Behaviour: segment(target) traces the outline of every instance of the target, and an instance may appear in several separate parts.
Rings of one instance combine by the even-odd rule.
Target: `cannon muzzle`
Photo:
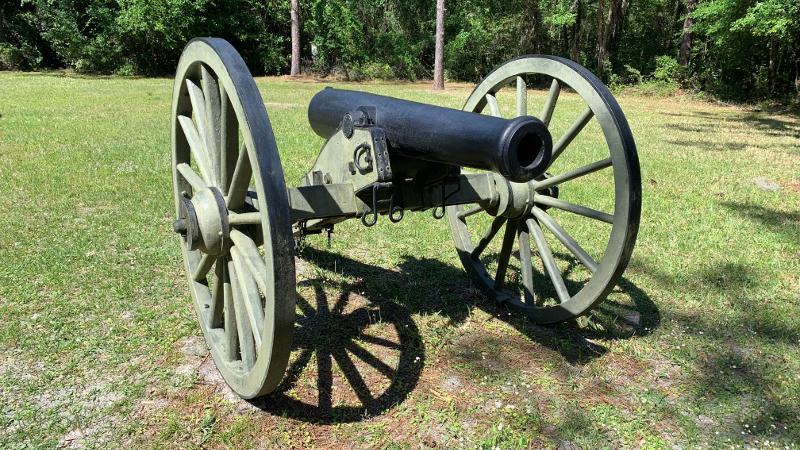
[[[378,126],[384,130],[389,146],[390,155],[394,154],[427,161],[494,171],[515,182],[527,182],[544,173],[550,162],[552,151],[552,138],[546,126],[538,119],[528,116],[506,119],[367,93],[330,88],[326,88],[315,95],[309,104],[308,117],[312,128],[319,136],[328,139],[341,128],[345,115],[349,115],[347,122],[354,121],[356,126]]]

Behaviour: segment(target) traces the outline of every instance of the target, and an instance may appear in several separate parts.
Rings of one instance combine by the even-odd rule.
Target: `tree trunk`
[[[607,4],[606,11],[604,11],[604,1],[600,0],[598,8],[597,52],[596,56],[598,72],[603,73],[605,69],[605,61],[610,59],[611,49],[615,48],[621,32],[627,14],[627,10],[629,6],[629,0],[609,0]]]
[[[795,61],[795,89],[799,97],[800,95],[800,51],[799,51],[795,54],[797,55]]]
[[[295,76],[300,75],[300,42],[299,19],[299,11],[298,0],[291,0],[290,14],[291,16],[291,64],[290,75]]]
[[[436,26],[435,49],[434,74],[433,90],[444,90],[443,58],[444,46],[444,26],[445,4],[445,0],[437,0],[436,13]]]
[[[570,41],[568,44],[568,49],[571,59],[578,62],[580,55],[580,43],[582,20],[582,15],[581,0],[573,0],[570,10],[575,13],[576,17],[575,22],[571,28],[570,37]]]
[[[688,65],[691,54],[692,46],[692,30],[693,20],[691,16],[697,3],[697,0],[687,0],[687,11],[683,26],[681,42],[678,55],[678,62],[685,67]]]
[[[596,54],[596,59],[597,71],[600,75],[603,72],[607,49],[605,41],[605,32],[604,9],[604,0],[599,0],[598,4],[597,21],[597,31]]]
[[[768,74],[769,90],[768,95],[772,95],[775,91],[775,88],[778,70],[777,67],[778,63],[776,62],[777,56],[776,46],[774,40],[775,39],[770,39],[769,48],[769,57]]]

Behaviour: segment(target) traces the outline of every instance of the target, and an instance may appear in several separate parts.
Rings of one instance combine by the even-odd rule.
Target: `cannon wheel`
[[[226,382],[240,397],[253,398],[273,391],[284,375],[290,352],[295,311],[295,271],[289,207],[283,172],[270,123],[261,96],[245,63],[231,45],[221,38],[194,39],[185,47],[179,62],[174,85],[172,112],[172,168],[177,220],[174,230],[182,234],[181,246],[197,317],[214,361]]]
[[[586,104],[586,108],[561,136],[554,135],[553,161],[570,149],[570,144],[594,118],[598,123],[608,148],[608,157],[530,182],[533,203],[522,216],[512,218],[494,217],[488,230],[479,238],[474,225],[470,228],[471,214],[486,213],[481,207],[457,205],[448,207],[447,212],[452,235],[462,263],[476,285],[491,297],[541,324],[557,323],[584,315],[605,298],[617,284],[630,258],[637,237],[641,206],[641,185],[639,164],[635,144],[625,116],[610,92],[597,77],[575,62],[552,56],[529,55],[512,60],[495,69],[472,92],[463,109],[482,113],[486,107],[491,115],[501,116],[497,92],[508,85],[516,88],[516,116],[528,114],[528,93],[525,78],[531,75],[544,78],[552,83],[539,118],[552,129],[550,123],[561,89],[569,86]],[[613,172],[613,215],[558,199],[558,190],[569,190],[569,181],[610,168]],[[551,208],[577,214],[584,220],[607,222],[611,227],[609,238],[601,257],[596,260],[547,212]],[[579,287],[571,281],[568,289],[544,230],[563,246],[587,272]],[[502,236],[496,271],[493,277],[487,269],[490,260],[481,261],[481,253],[497,236]],[[508,289],[509,261],[518,249],[519,269],[518,278],[523,284],[516,292]],[[546,287],[553,294],[546,303],[534,293]],[[534,259],[539,254],[541,275],[535,287]],[[505,233],[499,232],[505,224]]]

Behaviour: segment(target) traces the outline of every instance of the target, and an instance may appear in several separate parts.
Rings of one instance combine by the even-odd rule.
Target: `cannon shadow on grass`
[[[474,289],[465,271],[434,259],[406,256],[395,270],[373,266],[324,250],[306,248],[301,256],[337,276],[317,277],[303,281],[298,286],[298,306],[301,313],[296,320],[293,358],[284,380],[275,393],[252,402],[254,406],[273,414],[316,423],[337,423],[354,422],[378,415],[405,400],[418,384],[426,357],[422,335],[411,316],[437,314],[447,319],[445,326],[455,326],[465,322],[475,307],[509,324],[535,342],[556,352],[571,364],[582,365],[603,354],[608,350],[591,339],[624,339],[649,333],[659,325],[661,315],[648,296],[631,282],[624,279],[615,290],[630,296],[633,307],[616,304],[609,299],[595,310],[593,319],[600,327],[582,329],[572,322],[547,327],[538,326],[481,295]],[[626,322],[623,310],[635,312],[637,319],[634,323]],[[350,399],[340,393],[350,393]]]

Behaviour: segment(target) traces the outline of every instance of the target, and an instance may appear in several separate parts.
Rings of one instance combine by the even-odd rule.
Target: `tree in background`
[[[798,67],[800,63],[800,4],[795,0],[705,0],[698,3],[693,14],[695,39],[703,42],[703,46],[696,46],[697,66],[693,68],[694,75],[705,88],[729,97],[762,97],[794,91],[796,97],[800,92],[798,81]]]
[[[291,62],[290,75],[295,76],[300,75],[300,36],[299,13],[299,9],[298,0],[291,0],[290,6],[291,24]]]
[[[692,32],[693,18],[692,16],[698,0],[687,0],[686,5],[686,13],[682,31],[682,36],[678,53],[678,62],[684,67],[688,66],[692,48]]]
[[[436,13],[436,29],[435,46],[434,69],[434,73],[433,90],[444,90],[444,70],[443,66],[444,58],[444,29],[445,1],[443,0],[437,0]]]
[[[603,0],[599,0],[598,6],[597,21],[596,58],[597,70],[600,74],[606,71],[611,52],[615,48],[624,23],[625,22],[629,4],[629,0],[608,0],[607,5]]]
[[[800,90],[800,1],[788,0],[447,0],[446,14],[437,26],[437,2],[422,0],[304,0],[301,22],[296,0],[6,0],[0,3],[0,69],[71,68],[80,72],[157,75],[171,74],[183,47],[192,36],[219,36],[233,43],[255,74],[297,73],[303,48],[315,50],[308,70],[319,75],[332,75],[352,79],[436,79],[446,66],[449,79],[477,81],[504,60],[531,52],[565,56],[595,70],[609,85],[649,81],[703,90],[728,98],[780,98],[798,101]],[[437,29],[444,42],[437,47]]]

